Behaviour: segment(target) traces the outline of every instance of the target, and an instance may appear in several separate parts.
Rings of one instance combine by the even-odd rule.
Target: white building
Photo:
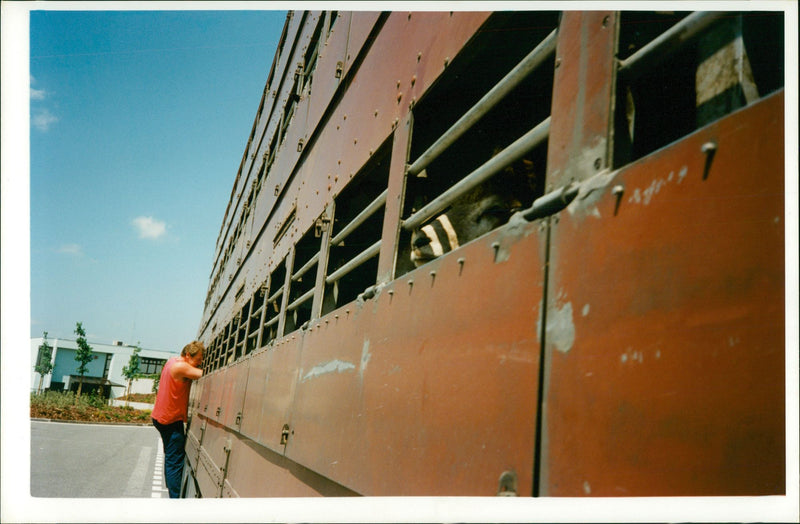
[[[126,394],[127,381],[121,372],[128,364],[134,348],[121,342],[106,344],[89,342],[94,358],[88,365],[88,371],[84,374],[82,392],[89,393],[102,389],[105,396],[113,399]],[[53,366],[52,372],[43,378],[41,390],[69,390],[76,391],[80,378],[78,372],[79,362],[74,359],[78,348],[76,340],[55,338],[47,340],[53,349],[51,359]],[[159,374],[166,360],[179,354],[179,351],[167,351],[142,348],[139,354],[140,360],[140,374]],[[31,392],[39,390],[41,377],[35,370],[43,337],[31,338]],[[151,380],[138,380],[136,390],[132,389],[131,393],[150,393],[152,385]]]

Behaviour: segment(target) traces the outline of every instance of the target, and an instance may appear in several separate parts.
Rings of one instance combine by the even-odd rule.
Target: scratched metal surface
[[[365,303],[348,305],[329,314],[309,329],[304,339],[287,457],[357,492],[372,495],[495,495],[499,476],[508,469],[518,474],[520,493],[532,493],[539,349],[537,329],[543,282],[543,240],[537,224],[523,224],[499,230],[394,281]]]
[[[565,185],[572,181],[582,181],[610,165],[609,150],[611,127],[613,120],[613,94],[618,14],[613,12],[593,11],[589,12],[564,12],[559,29],[553,92],[553,102],[548,153],[548,170],[547,179],[548,191]]]
[[[784,259],[783,94],[778,94],[716,123],[624,169],[583,199],[576,200],[561,216],[552,233],[547,325],[543,495],[572,496],[768,495],[784,493]],[[704,181],[706,158],[700,147],[712,140],[719,145]],[[614,186],[625,188],[615,217]]]

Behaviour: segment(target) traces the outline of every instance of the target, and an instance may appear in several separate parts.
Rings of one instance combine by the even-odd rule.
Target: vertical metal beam
[[[262,289],[258,292],[263,292],[263,300],[259,322],[257,342],[256,343],[256,350],[262,346],[264,329],[264,324],[267,308],[268,310],[268,301],[270,289],[270,283],[271,275],[267,274],[267,278],[262,286]]]
[[[293,246],[287,255],[285,262],[286,265],[285,278],[283,285],[283,293],[281,299],[281,308],[279,313],[278,330],[277,328],[276,338],[282,337],[284,333],[286,316],[290,292],[289,294],[295,255],[295,246]]]
[[[616,55],[619,13],[607,11],[565,11],[562,16],[556,53],[547,171],[547,191],[552,190],[567,184],[571,181],[581,181],[612,165],[613,137],[613,107],[616,79]]]
[[[326,208],[323,217],[321,235],[321,246],[318,258],[317,273],[315,283],[314,299],[312,304],[311,319],[318,319],[321,315],[322,307],[325,290],[325,277],[327,270],[331,240],[331,234],[335,209],[335,201],[331,201]]]
[[[396,259],[401,228],[401,215],[404,203],[404,197],[406,181],[406,168],[409,157],[411,137],[413,125],[413,114],[409,113],[398,124],[394,132],[389,171],[389,177],[381,241],[382,248],[379,254],[377,280],[378,284],[389,282],[394,278]]]
[[[615,12],[593,12],[567,11],[562,14],[558,35],[556,54],[546,177],[547,192],[566,185],[573,181],[582,181],[613,165],[613,152],[614,99],[616,88],[616,56],[619,14]],[[541,347],[537,431],[534,472],[534,496],[547,496],[551,491],[549,476],[548,396],[552,356],[541,334]],[[556,313],[553,294],[558,290],[552,284],[554,268],[551,258],[551,243],[558,234],[548,220],[546,263],[547,273],[543,299],[543,320]]]

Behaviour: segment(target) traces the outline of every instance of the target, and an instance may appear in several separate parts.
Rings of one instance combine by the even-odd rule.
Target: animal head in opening
[[[413,231],[411,239],[411,262],[418,267],[506,223],[513,213],[532,201],[533,173],[531,161],[524,159],[521,163],[522,169],[510,167],[467,193],[452,204],[446,211],[423,226]]]

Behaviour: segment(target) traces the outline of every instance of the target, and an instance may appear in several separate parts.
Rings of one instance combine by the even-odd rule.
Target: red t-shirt
[[[172,366],[180,357],[174,357],[169,359],[163,368],[161,373],[157,395],[151,417],[160,423],[165,425],[180,421],[187,422],[188,403],[191,384],[191,380],[184,378],[174,379],[171,375],[170,370]]]

